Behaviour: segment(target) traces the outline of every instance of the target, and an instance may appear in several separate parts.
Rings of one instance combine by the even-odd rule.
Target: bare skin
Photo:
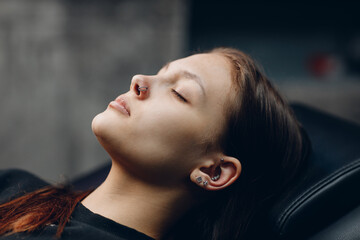
[[[171,189],[159,188],[154,185],[152,186],[146,185],[133,179],[131,176],[127,176],[126,172],[119,166],[113,166],[112,169],[105,182],[99,187],[81,203],[93,212],[101,215],[123,225],[128,226],[156,239],[160,239],[164,231],[170,227],[181,215],[184,212],[191,206],[192,202],[191,197],[187,195],[186,191],[182,191],[178,189]]]

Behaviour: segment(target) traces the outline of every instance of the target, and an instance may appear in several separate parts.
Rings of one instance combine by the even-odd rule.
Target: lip
[[[124,97],[122,95],[118,97],[113,101],[112,100],[109,104],[109,107],[111,107],[117,110],[125,115],[130,116],[130,110]]]

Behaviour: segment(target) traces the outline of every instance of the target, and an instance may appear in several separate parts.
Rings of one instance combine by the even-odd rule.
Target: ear
[[[223,189],[227,187],[237,180],[241,173],[241,164],[239,160],[233,157],[227,156],[223,156],[221,157],[216,157],[210,158],[201,162],[196,168],[191,171],[190,177],[191,181],[198,185],[198,186],[203,188],[207,190],[219,190]]]

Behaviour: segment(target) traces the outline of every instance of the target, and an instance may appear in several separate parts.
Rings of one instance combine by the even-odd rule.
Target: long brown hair
[[[221,191],[208,193],[207,201],[193,208],[169,233],[168,237],[172,239],[202,239],[210,240],[250,238],[249,233],[252,228],[263,215],[259,217],[259,213],[272,203],[281,190],[294,180],[304,164],[310,149],[310,142],[306,133],[296,119],[291,109],[282,96],[276,90],[250,57],[242,52],[231,48],[216,48],[210,53],[219,54],[227,58],[232,67],[233,86],[236,91],[236,96],[229,105],[227,129],[221,137],[220,144],[225,154],[240,159],[242,166],[242,173],[238,180],[228,188]],[[49,187],[34,192],[4,204],[0,205],[0,234],[33,231],[41,228],[50,223],[59,222],[57,237],[61,234],[67,222],[77,203],[90,192],[83,192],[76,193],[65,188]]]
[[[48,186],[22,196],[0,205],[0,235],[17,233],[20,232],[30,232],[42,229],[45,225],[56,223],[58,227],[56,235],[59,238],[64,228],[76,206],[79,202],[91,192],[91,190],[87,191],[80,191],[80,192],[71,190],[70,186],[62,186]]]

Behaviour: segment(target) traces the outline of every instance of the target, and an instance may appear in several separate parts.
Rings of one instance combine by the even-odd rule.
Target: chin
[[[108,136],[107,135],[109,131],[109,124],[107,119],[105,115],[104,117],[104,113],[100,113],[93,118],[91,126],[93,132],[101,146],[107,151],[108,140]]]
[[[102,114],[104,113],[101,113],[97,115],[93,118],[91,125],[92,130],[95,135],[98,136],[100,134],[101,130]]]
[[[122,124],[118,117],[111,112],[109,111],[104,111],[93,118],[91,126],[94,134],[98,140],[101,145],[102,145],[107,152],[109,148],[113,147],[118,148],[119,143],[121,143],[121,135],[119,131],[122,127]]]
[[[111,135],[113,134],[114,130],[117,126],[116,125],[116,119],[107,111],[103,111],[105,112],[100,113],[93,118],[91,126],[93,132],[96,136],[97,137],[104,137],[110,134]]]

